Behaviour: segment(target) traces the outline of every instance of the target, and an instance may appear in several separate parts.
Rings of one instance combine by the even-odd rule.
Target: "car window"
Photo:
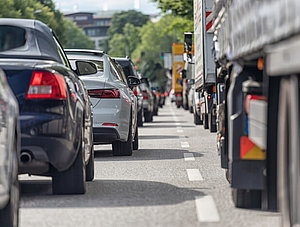
[[[123,69],[124,73],[127,79],[128,76],[133,76],[137,77],[137,75],[133,65],[130,60],[120,60],[116,59],[116,61],[120,64]]]
[[[57,37],[53,37],[54,40],[56,44],[59,55],[62,61],[65,66],[70,68],[70,65],[68,60],[64,52],[57,39],[55,38]]]
[[[24,46],[26,42],[26,33],[25,29],[19,27],[13,26],[1,25],[0,28],[0,51],[6,51]]]
[[[112,60],[112,65],[113,63],[114,67],[119,75],[123,83],[127,85],[127,80],[123,70],[121,66],[117,63],[113,61]]]
[[[123,82],[123,80],[120,74],[117,72],[116,68],[117,68],[113,63],[111,59],[109,59],[110,66],[110,70],[112,74],[113,74],[116,79]]]

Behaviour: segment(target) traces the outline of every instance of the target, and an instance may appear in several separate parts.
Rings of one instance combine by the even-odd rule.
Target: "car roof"
[[[49,60],[53,60],[62,63],[62,60],[58,52],[56,43],[53,37],[53,33],[51,29],[45,24],[37,20],[25,19],[4,18],[0,18],[0,26],[12,26],[22,28],[26,31],[26,43],[22,48],[18,48],[6,51],[0,52],[0,57],[17,58],[15,57],[40,59]]]
[[[76,55],[81,54],[95,56],[101,56],[101,57],[105,54],[104,52],[99,50],[83,49],[67,49],[63,50],[69,55],[70,54]]]

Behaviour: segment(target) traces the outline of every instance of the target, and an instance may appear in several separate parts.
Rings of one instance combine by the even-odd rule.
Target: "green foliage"
[[[63,15],[60,11],[55,9],[55,3],[51,0],[0,0],[0,18],[17,18],[36,19],[41,21],[48,25],[56,34],[64,47],[81,48],[94,48],[94,43],[84,34],[82,30],[77,27],[74,23],[65,19]]]
[[[141,27],[149,21],[149,16],[135,10],[130,10],[128,11],[123,11],[119,13],[114,14],[112,20],[112,26],[109,28],[108,33],[110,37],[113,37],[113,35],[118,34],[123,34],[125,25],[129,23],[130,24],[137,27]]]
[[[193,0],[151,0],[158,3],[158,7],[164,12],[166,12],[171,11],[172,13],[173,14],[177,16],[185,17],[191,20],[193,19]]]

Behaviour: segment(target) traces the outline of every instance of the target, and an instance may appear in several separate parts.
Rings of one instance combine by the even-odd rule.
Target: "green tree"
[[[152,0],[153,2],[157,2],[158,4],[158,6],[164,13],[170,11],[175,15],[178,16],[185,17],[191,20],[193,19],[193,0]]]
[[[131,10],[127,11],[123,11],[119,13],[114,14],[112,18],[112,26],[109,28],[108,33],[111,38],[114,34],[123,34],[124,30],[123,30],[125,26],[127,23],[131,24],[136,27],[141,27],[149,21],[149,16],[135,10]]]
[[[127,55],[127,53],[129,53],[128,47],[126,45],[126,39],[124,35],[122,34],[115,34],[111,40],[109,40],[109,48],[110,46],[109,54],[112,56],[119,57],[123,57]]]

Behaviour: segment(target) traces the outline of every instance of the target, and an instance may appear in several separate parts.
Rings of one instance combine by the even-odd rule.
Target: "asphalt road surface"
[[[231,191],[228,183],[225,178],[225,172],[220,167],[219,157],[216,151],[216,135],[204,130],[202,126],[195,126],[191,114],[168,103],[165,107],[159,110],[159,116],[154,117],[154,123],[146,123],[139,130],[140,151],[134,151],[133,157],[112,157],[111,146],[95,146],[95,181],[87,183],[87,193],[83,195],[58,196],[52,195],[50,178],[21,176],[22,197],[21,201],[20,218],[21,227],[86,227],[109,226],[203,226],[254,226],[273,227],[280,226],[280,217],[278,213],[241,209],[234,208],[231,198]]]

